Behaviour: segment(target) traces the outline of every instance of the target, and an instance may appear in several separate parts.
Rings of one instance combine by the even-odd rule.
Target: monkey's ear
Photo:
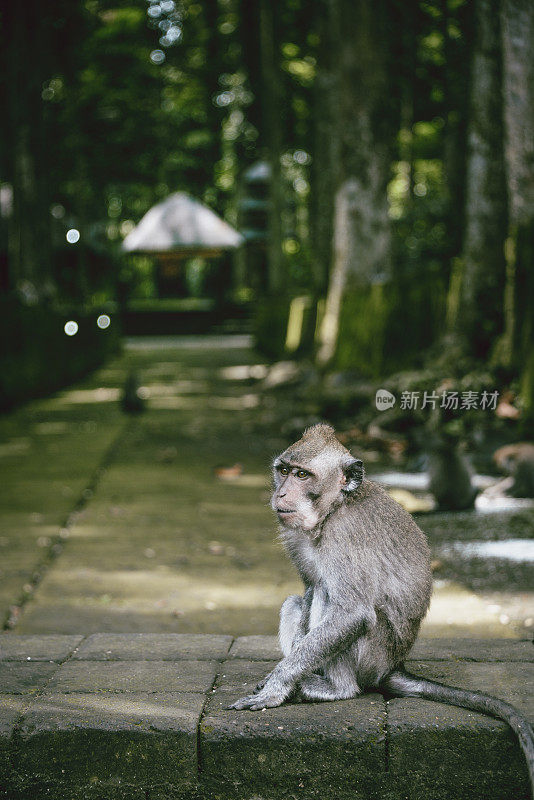
[[[344,483],[342,487],[342,491],[347,494],[356,491],[363,481],[364,475],[364,471],[363,462],[359,459],[354,459],[351,461],[346,463],[343,467]]]

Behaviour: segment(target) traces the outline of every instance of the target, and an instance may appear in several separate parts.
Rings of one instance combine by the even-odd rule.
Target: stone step
[[[213,799],[222,798],[278,800],[293,798],[361,798],[425,800],[495,798],[517,800],[530,797],[525,761],[512,733],[504,723],[465,710],[416,699],[395,699],[387,702],[377,693],[350,700],[312,704],[291,704],[258,712],[226,710],[229,703],[252,690],[280,656],[275,637],[173,634],[18,635],[0,634],[0,796],[12,800],[40,798],[123,800]],[[446,683],[488,692],[515,704],[534,723],[534,649],[530,641],[507,640],[421,639],[413,649],[409,670]]]

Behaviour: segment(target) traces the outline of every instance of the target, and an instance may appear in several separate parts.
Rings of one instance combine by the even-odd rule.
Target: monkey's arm
[[[290,654],[281,660],[268,677],[262,689],[257,693],[241,698],[229,708],[258,710],[281,705],[291,694],[300,680],[323,666],[326,661],[343,651],[366,631],[372,622],[372,614],[362,610],[349,612],[340,606],[331,605],[323,618],[322,622],[303,637]]]
[[[309,628],[310,611],[313,599],[314,590],[313,586],[308,585],[302,598],[301,611],[297,624],[295,627],[293,639],[291,647],[291,652],[296,647],[308,632]]]
[[[284,656],[289,655],[307,633],[309,628],[310,611],[313,598],[313,586],[307,586],[303,597],[292,595],[287,598],[282,606],[280,613],[279,642]],[[262,690],[271,676],[272,670],[256,686],[253,692],[257,693]]]

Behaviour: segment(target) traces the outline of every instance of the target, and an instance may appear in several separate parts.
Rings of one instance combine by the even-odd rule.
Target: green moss
[[[355,289],[346,292],[341,309],[338,344],[335,360],[337,368],[356,370],[368,375],[376,375],[380,373],[383,356],[383,341],[387,317],[387,301],[384,287],[380,285]]]
[[[274,359],[307,355],[312,352],[315,329],[316,313],[316,303],[311,297],[305,305],[303,313],[302,324],[299,344],[289,352],[286,348],[288,325],[291,305],[293,298],[288,296],[267,296],[257,301],[253,323],[253,328],[256,348],[262,353]]]
[[[338,343],[333,365],[334,369],[357,371],[366,376],[374,377],[418,364],[422,353],[433,343],[441,329],[445,302],[445,288],[434,275],[411,283],[398,281],[385,285],[378,284],[370,286],[354,288],[346,292],[341,310]]]
[[[100,330],[96,323],[98,312],[77,312],[63,313],[57,310],[38,306],[32,307],[24,306],[6,297],[0,304],[0,410],[4,410],[24,401],[50,393],[82,377],[103,363],[109,356],[118,351],[120,334],[118,317],[114,314],[110,328]],[[64,326],[69,319],[76,320],[79,327],[75,336],[66,336]]]

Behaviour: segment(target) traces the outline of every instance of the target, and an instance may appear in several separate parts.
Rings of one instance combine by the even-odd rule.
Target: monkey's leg
[[[305,633],[302,626],[303,619],[304,601],[303,597],[295,595],[290,595],[284,602],[280,611],[279,640],[282,651],[284,656],[289,655]]]
[[[303,597],[296,595],[292,595],[287,597],[282,606],[280,611],[279,642],[284,656],[288,655],[305,634],[305,626],[309,611],[309,602]],[[254,692],[259,692],[265,685],[271,674],[271,672],[256,685]]]
[[[279,706],[293,693],[303,679],[328,665],[332,659],[332,654],[338,652],[342,646],[347,646],[348,641],[356,641],[376,620],[373,610],[363,606],[348,610],[332,603],[318,625],[304,635],[289,655],[284,657],[273,670],[262,690],[255,694],[243,697],[229,707],[239,710],[246,709],[257,710]]]
[[[308,700],[316,700],[321,701],[347,699],[361,694],[361,690],[356,680],[354,665],[350,656],[344,656],[331,662],[325,667],[325,677],[315,674],[303,678],[300,682],[300,689],[302,697]]]

